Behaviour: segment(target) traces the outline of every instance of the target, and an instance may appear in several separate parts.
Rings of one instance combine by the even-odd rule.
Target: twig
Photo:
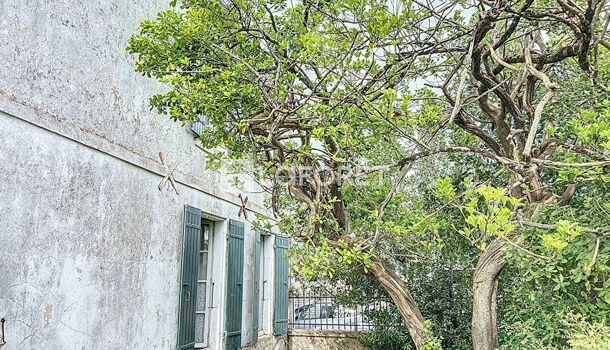
[[[454,107],[451,114],[449,119],[448,124],[452,124],[455,118],[459,111],[462,107],[462,96],[466,79],[467,73],[467,69],[464,69],[461,75],[455,102]],[[468,58],[472,56],[474,45],[474,38],[470,44],[468,55]]]
[[[541,120],[543,109],[552,97],[559,84],[551,82],[547,75],[538,70],[533,65],[529,45],[528,43],[525,50],[525,58],[528,71],[537,78],[541,80],[546,87],[547,91],[536,107],[534,113],[534,117],[531,123],[527,139],[524,147],[523,154],[526,158],[529,158],[533,145],[534,140]]]
[[[590,271],[594,264],[595,264],[599,250],[600,246],[601,238],[602,237],[598,235],[596,238],[596,245],[594,253],[592,259],[590,263],[586,268],[586,270]]]
[[[403,168],[398,178],[394,183],[390,191],[384,200],[379,207],[378,212],[377,221],[381,221],[384,215],[385,209],[392,199],[398,187],[405,177],[406,175],[411,169],[415,162],[413,161]],[[360,249],[365,250],[375,245],[378,239],[380,231],[380,226],[376,225],[375,235],[371,241]]]
[[[552,167],[559,167],[557,168],[566,167],[572,168],[589,167],[601,167],[610,166],[610,160],[606,161],[602,161],[583,163],[574,163],[556,162],[548,160],[544,160],[535,158],[532,158],[532,162],[540,164],[543,166]]]
[[[512,241],[509,239],[503,236],[501,238],[514,247],[515,247],[523,251],[527,254],[544,260],[550,260],[550,258],[545,256],[534,253]]]
[[[519,218],[518,222],[523,225],[541,229],[552,230],[556,229],[560,226],[556,225],[544,224],[530,221],[525,219]],[[598,236],[605,236],[610,234],[610,226],[606,227],[597,228],[593,229],[594,228],[580,227],[579,225],[579,229],[584,232],[596,234]]]

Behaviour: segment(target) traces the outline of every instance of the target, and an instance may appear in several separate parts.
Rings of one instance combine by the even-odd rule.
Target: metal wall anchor
[[[4,317],[0,319],[0,329],[1,327],[0,334],[0,349],[6,344],[5,337],[5,323],[6,319]]]

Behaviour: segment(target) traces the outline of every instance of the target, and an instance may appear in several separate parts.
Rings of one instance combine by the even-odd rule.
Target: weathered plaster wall
[[[358,333],[354,332],[326,331],[289,330],[288,337],[288,350],[364,350],[358,339]]]
[[[177,158],[181,161],[177,171],[184,176],[202,179],[208,186],[206,190],[224,192],[230,198],[233,191],[227,178],[205,169],[205,153],[198,148],[186,127],[178,129],[179,124],[150,110],[148,99],[154,94],[165,90],[155,80],[143,77],[134,71],[134,57],[129,56],[125,49],[129,37],[136,32],[141,21],[155,17],[158,12],[168,7],[169,0],[109,0],[87,1],[73,0],[39,1],[3,0],[0,5],[0,96],[52,116],[54,124],[68,124],[82,132],[94,135],[144,159],[159,163],[158,152],[163,151],[170,162]],[[250,199],[256,202],[256,195],[251,194]],[[249,189],[254,190],[255,186],[249,182]]]
[[[202,198],[191,190],[184,190],[180,198],[168,191],[154,192],[159,177],[0,113],[0,139],[2,143],[2,169],[0,195],[0,313],[7,318],[6,330],[7,346],[2,350],[19,349],[169,349],[175,341],[179,267],[181,214],[184,201],[209,207],[218,205]],[[222,211],[217,207],[212,211]]]
[[[189,204],[222,218],[237,219],[239,190],[230,187],[227,177],[205,170],[203,152],[197,148],[190,131],[151,111],[147,99],[162,86],[133,72],[133,60],[125,51],[126,41],[143,19],[150,18],[167,6],[168,0],[108,0],[92,1],[70,0],[40,1],[2,0],[0,6],[0,157],[0,317],[7,317],[5,350],[40,349],[48,350],[95,349],[175,349],[176,338],[183,206]],[[216,281],[211,319],[213,339],[212,349],[220,349],[224,303],[224,245],[220,244],[214,258]],[[157,154],[161,150],[168,162],[181,159],[176,174],[180,195],[173,193],[169,188],[159,191],[157,186],[165,172]],[[246,260],[244,312],[251,306],[249,264]],[[261,197],[249,192],[249,209],[261,211]],[[246,236],[247,257],[251,257],[252,237]],[[244,325],[252,324],[250,312],[244,318]],[[249,330],[244,326],[243,339],[249,339]],[[247,183],[248,189],[257,190],[254,184]],[[252,232],[246,222],[246,232]]]
[[[285,335],[276,337],[271,335],[264,335],[259,338],[257,343],[255,346],[247,345],[242,348],[244,350],[271,350],[282,349],[287,350],[287,338]],[[317,350],[322,350],[321,348]]]
[[[0,302],[0,314],[7,318],[7,344],[4,349],[173,349],[175,345],[182,227],[182,212],[184,203],[198,207],[213,215],[238,219],[236,206],[187,187],[178,196],[167,190],[157,191],[159,176],[19,120],[0,112],[0,141],[3,145],[0,163],[4,171],[0,173]],[[210,320],[216,335],[212,349],[219,349],[224,319],[221,312],[224,308],[224,241],[221,236],[214,260],[215,288],[214,311]],[[221,225],[218,230],[222,232],[227,228]],[[246,223],[246,232],[252,231]]]

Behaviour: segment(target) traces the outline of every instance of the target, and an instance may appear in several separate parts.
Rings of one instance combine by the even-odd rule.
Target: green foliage
[[[593,233],[590,229],[610,226],[610,167],[596,161],[607,158],[610,151],[610,101],[599,83],[610,81],[607,50],[596,47],[594,69],[586,72],[569,59],[556,61],[539,69],[561,85],[542,113],[530,158],[521,149],[505,150],[507,143],[525,144],[532,113],[520,103],[530,97],[536,103],[545,93],[544,84],[517,83],[522,79],[505,70],[495,75],[495,64],[487,54],[480,58],[495,87],[481,85],[476,76],[465,80],[463,115],[453,115],[455,99],[445,95],[457,89],[456,77],[477,67],[471,57],[463,57],[475,31],[494,28],[478,40],[475,54],[500,39],[508,26],[517,25],[501,49],[506,57],[523,55],[522,38],[530,38],[541,26],[548,48],[560,47],[578,32],[569,25],[577,16],[555,21],[561,15],[547,10],[554,2],[538,1],[526,17],[514,13],[523,3],[507,3],[499,20],[473,28],[491,3],[450,2],[441,16],[413,1],[171,0],[172,8],[141,24],[138,32],[129,39],[128,52],[136,57],[136,70],[161,82],[168,89],[150,98],[151,105],[160,113],[184,124],[207,117],[214,129],[200,137],[207,150],[206,163],[210,169],[245,170],[227,162],[245,158],[255,165],[247,171],[272,195],[267,204],[278,215],[278,229],[304,242],[290,253],[294,270],[306,279],[327,278],[355,287],[345,295],[356,301],[387,293],[378,285],[352,276],[355,271],[367,274],[371,259],[380,258],[404,277],[429,325],[424,349],[466,349],[470,348],[471,277],[479,255],[495,239],[510,241],[507,270],[502,276],[498,297],[501,345],[508,349],[585,347],[605,341],[610,301],[610,250],[606,235]],[[361,339],[369,349],[408,349],[411,343],[397,313],[374,316],[392,326],[379,327]],[[477,150],[419,159],[415,164],[400,162],[409,155],[453,146]],[[519,99],[517,113],[504,107],[506,96],[496,93],[512,86],[518,94],[524,86],[533,89]],[[574,185],[571,201],[558,205],[562,195]],[[398,186],[394,187],[406,166],[412,167]],[[524,62],[517,62],[517,70],[526,73]],[[525,221],[543,223],[537,227],[526,226]],[[334,185],[337,173],[346,174]]]
[[[306,280],[316,277],[327,277],[332,279],[337,269],[345,266],[349,266],[353,267],[358,266],[366,272],[371,262],[372,252],[359,251],[342,241],[334,242],[330,242],[321,234],[318,239],[319,241],[315,245],[308,241],[295,246],[288,253],[291,260],[291,269]]]
[[[407,329],[403,325],[397,328],[383,327],[379,327],[361,335],[360,338],[361,344],[368,350],[412,350],[415,348],[413,344]]]
[[[464,216],[464,220],[467,226],[458,231],[476,246],[483,250],[491,239],[498,237],[503,237],[513,232],[516,226],[512,218],[521,204],[522,200],[518,198],[511,197],[505,188],[498,188],[491,186],[484,185],[475,187],[470,186],[464,191],[463,195],[464,205],[458,206]]]
[[[557,222],[557,226],[553,233],[545,233],[540,236],[543,246],[548,249],[555,249],[559,250],[563,249],[568,246],[568,243],[570,239],[578,236],[582,233],[580,229],[577,224],[572,223],[567,220],[560,220]]]
[[[432,328],[432,323],[426,320],[424,330],[425,338],[422,344],[420,349],[425,350],[442,350],[443,348],[441,342],[441,338],[435,337]]]
[[[437,189],[437,195],[442,198],[445,199],[449,199],[453,198],[456,194],[456,191],[454,185],[453,187],[452,179],[448,177],[443,178],[445,179],[438,179],[435,184]]]
[[[606,321],[591,323],[584,322],[580,319],[578,319],[572,323],[572,328],[568,342],[571,348],[575,350],[601,350],[610,348],[610,327],[608,326]]]
[[[525,242],[529,244],[528,250],[540,255],[533,257],[528,253],[520,250],[513,250],[508,257],[510,267],[499,282],[505,286],[503,300],[499,302],[500,307],[499,316],[501,344],[507,349],[567,348],[572,337],[581,338],[576,336],[578,329],[593,324],[607,324],[610,307],[608,293],[610,289],[609,266],[610,249],[604,245],[600,247],[593,262],[596,246],[596,235],[580,231],[572,222],[555,219],[568,216],[584,223],[595,222],[600,219],[607,222],[608,218],[595,218],[594,212],[588,208],[571,208],[549,209],[539,215],[549,221],[559,222],[558,229],[552,233],[561,244],[548,244],[548,230],[530,228],[524,231]]]
[[[567,312],[563,309],[558,309],[556,304],[554,309],[547,308],[541,309],[534,315],[523,313],[521,318],[512,320],[503,327],[501,335],[501,350],[513,350],[563,349],[586,350],[594,349],[605,350],[609,348],[610,340],[610,328],[607,324],[608,320],[596,321],[588,321],[586,316]]]

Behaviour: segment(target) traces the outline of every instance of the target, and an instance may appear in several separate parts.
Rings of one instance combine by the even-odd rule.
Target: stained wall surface
[[[221,349],[224,318],[224,237],[227,219],[245,220],[238,216],[239,192],[249,195],[249,211],[263,212],[262,200],[254,183],[246,182],[246,191],[232,188],[229,176],[205,170],[205,153],[199,147],[190,130],[150,110],[148,98],[165,87],[134,73],[134,60],[125,50],[129,36],[136,31],[139,23],[167,7],[167,0],[30,0],[1,0],[0,9],[0,317],[6,317],[6,344],[2,350],[42,349],[176,349],[183,216],[184,204],[194,206],[218,218],[217,241],[213,247],[213,265],[214,299],[211,314],[211,349]],[[250,339],[252,311],[246,306],[252,304],[250,264],[254,245],[251,224],[246,222],[245,253],[243,340]],[[159,160],[158,152],[163,152],[166,162],[180,161],[175,173],[179,195],[167,185],[161,191],[156,188],[168,170]]]
[[[292,330],[289,330],[288,337],[288,350],[318,350],[322,349],[327,350],[364,350],[364,347],[360,344],[359,337],[359,333],[355,332],[329,331]]]

